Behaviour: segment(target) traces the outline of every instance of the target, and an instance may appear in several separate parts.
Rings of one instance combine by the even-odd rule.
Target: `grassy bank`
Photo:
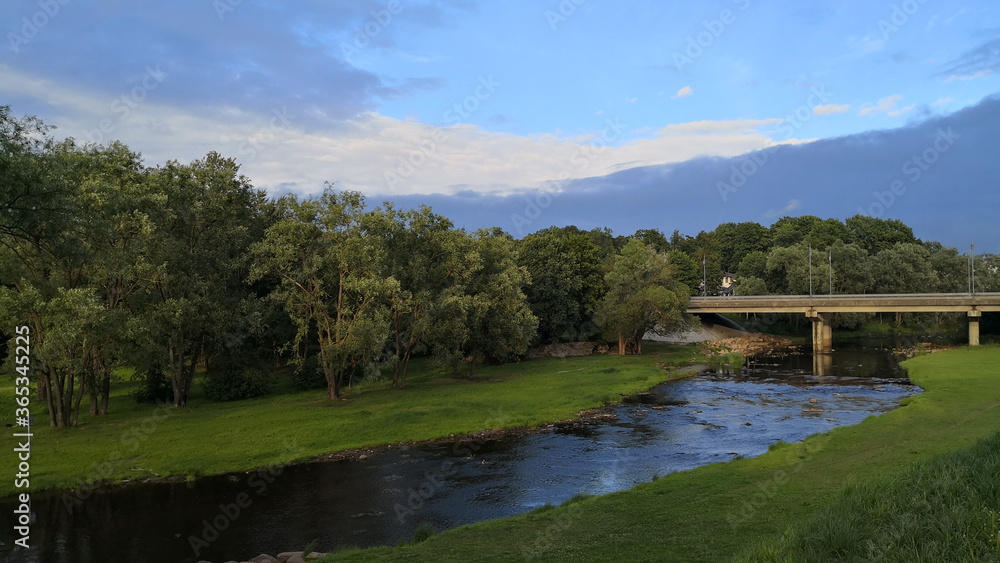
[[[955,561],[1000,561],[1000,487],[996,478],[1000,473],[1000,432],[970,448],[957,451],[923,462],[919,462],[900,472],[867,479],[846,489],[836,501],[817,512],[804,523],[796,525],[779,538],[770,539],[737,559],[742,562],[829,561],[932,562]]]
[[[200,476],[285,464],[332,452],[407,441],[420,441],[491,429],[530,426],[575,417],[578,412],[651,387],[672,377],[655,365],[688,366],[697,355],[697,347],[653,345],[640,357],[594,356],[561,359],[547,358],[479,369],[476,380],[454,379],[422,359],[412,363],[407,389],[393,389],[380,386],[347,389],[344,401],[327,401],[324,391],[296,392],[285,376],[274,393],[261,399],[215,404],[204,399],[200,383],[196,381],[188,408],[176,409],[134,404],[128,396],[132,384],[122,381],[114,387],[110,415],[96,419],[83,414],[77,428],[57,429],[48,427],[44,406],[34,399],[31,409],[36,418],[32,448],[30,483],[33,491],[74,486],[87,481]],[[0,383],[0,411],[5,424],[12,424],[15,410],[12,380],[3,377]],[[0,482],[0,497],[14,493],[13,479]],[[4,456],[3,465],[12,476],[17,456]]]
[[[569,506],[507,519],[486,522],[438,534],[417,545],[339,553],[327,561],[468,561],[481,560],[622,561],[725,561],[768,539],[781,536],[789,526],[809,518],[816,510],[831,504],[846,485],[898,472],[916,463],[972,445],[1000,430],[1000,347],[966,348],[919,357],[905,363],[913,380],[926,391],[903,402],[905,406],[855,426],[839,428],[795,444],[780,444],[758,458],[734,460],[668,476],[630,490],[585,500]]]

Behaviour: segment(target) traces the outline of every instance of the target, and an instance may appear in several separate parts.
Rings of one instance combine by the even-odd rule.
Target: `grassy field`
[[[933,458],[971,446],[1000,430],[1000,347],[962,348],[915,358],[905,363],[914,382],[926,389],[923,394],[905,400],[903,408],[793,444],[778,444],[763,456],[717,464],[667,476],[627,491],[586,499],[572,505],[501,520],[485,522],[437,534],[414,546],[340,552],[326,561],[521,561],[725,561],[742,554],[754,561],[753,549],[782,537],[789,527],[808,520],[817,511],[835,503],[847,485],[862,483],[906,470],[916,463],[933,463]],[[995,473],[977,477],[995,483]]]
[[[32,444],[30,490],[73,487],[89,481],[201,476],[303,461],[325,453],[406,441],[419,441],[490,429],[530,426],[575,417],[578,412],[651,387],[672,377],[655,365],[689,366],[698,352],[696,347],[651,345],[641,357],[593,356],[563,359],[547,358],[479,369],[476,380],[453,379],[424,360],[413,361],[407,389],[394,389],[381,385],[347,389],[344,401],[327,401],[324,391],[296,392],[285,374],[273,394],[259,399],[217,404],[205,400],[200,381],[196,381],[188,408],[176,409],[136,404],[127,396],[133,384],[124,380],[114,386],[109,416],[96,418],[83,414],[77,428],[55,429],[48,426],[44,406],[36,398],[31,407],[36,419]],[[13,380],[3,377],[0,381],[0,418],[6,425],[14,424]],[[7,455],[1,461],[7,475],[13,475],[17,456]],[[13,479],[0,481],[0,497],[15,493]]]

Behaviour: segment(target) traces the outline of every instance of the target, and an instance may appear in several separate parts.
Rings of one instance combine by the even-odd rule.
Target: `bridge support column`
[[[969,346],[979,346],[980,342],[980,326],[981,312],[977,310],[968,311],[969,331]]]
[[[831,352],[833,348],[832,343],[832,313],[819,313],[811,310],[807,315],[812,321],[812,347],[814,352],[825,353]]]

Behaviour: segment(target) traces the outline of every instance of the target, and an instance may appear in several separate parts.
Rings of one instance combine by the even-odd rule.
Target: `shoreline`
[[[604,411],[610,406],[618,404],[623,397],[644,393],[661,384],[695,375],[709,366],[702,364],[695,364],[688,366],[667,366],[661,362],[654,362],[669,377],[649,387],[598,406],[580,410],[575,417],[548,421],[531,426],[518,425],[461,433],[451,433],[447,436],[422,440],[402,440],[368,446],[349,448],[327,452],[282,464],[262,465],[247,469],[237,469],[194,476],[176,474],[172,475],[114,480],[101,480],[89,482],[86,486],[35,488],[31,494],[43,497],[74,494],[86,489],[88,497],[95,493],[106,493],[136,486],[157,484],[194,482],[206,478],[234,475],[246,475],[271,469],[307,465],[315,463],[364,460],[393,449],[416,446],[465,442],[480,443],[512,436],[520,436],[548,432],[554,429],[569,426],[579,426],[608,419],[610,415]],[[0,497],[0,502],[16,498],[14,494]],[[138,468],[151,473],[150,469]]]
[[[916,358],[905,363],[913,383],[925,391],[900,402],[900,407],[857,424],[810,436],[800,443],[777,445],[761,456],[714,464],[669,475],[626,491],[595,497],[566,508],[483,522],[443,532],[419,545],[365,549],[337,553],[322,561],[398,561],[415,560],[459,561],[471,553],[490,553],[490,560],[523,561],[525,550],[546,560],[568,560],[585,553],[587,560],[657,559],[667,561],[713,561],[737,556],[760,541],[781,536],[782,530],[825,506],[855,479],[896,473],[914,464],[971,445],[1000,429],[1000,391],[995,384],[1000,367],[1000,348],[982,347],[974,349],[964,348]],[[559,541],[548,541],[545,530],[559,530]]]

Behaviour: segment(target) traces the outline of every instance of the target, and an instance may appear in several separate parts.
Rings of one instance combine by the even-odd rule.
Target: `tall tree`
[[[340,397],[346,374],[364,367],[379,355],[390,333],[390,311],[387,305],[399,290],[399,281],[382,275],[379,264],[383,258],[379,247],[363,229],[365,209],[363,195],[355,192],[337,192],[328,186],[320,198],[301,200],[291,195],[283,199],[284,217],[268,228],[263,240],[253,247],[255,262],[251,275],[252,281],[270,273],[280,276],[281,282],[271,296],[280,302],[297,326],[296,346],[313,334],[318,345],[320,365],[326,378],[328,399]]]
[[[686,311],[689,296],[682,286],[675,281],[669,260],[665,254],[659,254],[636,239],[630,239],[618,255],[616,255],[605,278],[608,290],[595,315],[595,320],[603,329],[609,338],[617,338],[619,355],[624,355],[630,351],[637,354],[641,354],[641,342],[644,335],[651,331],[661,334],[675,332],[687,324],[688,318]]]
[[[882,219],[859,214],[846,219],[845,223],[848,230],[852,233],[853,241],[857,243],[871,255],[875,255],[894,246],[899,243],[920,243],[913,234],[912,229],[899,220],[895,219]]]
[[[162,206],[152,213],[157,235],[149,243],[152,269],[145,281],[143,294],[136,299],[142,314],[135,318],[131,328],[145,352],[135,358],[142,370],[167,372],[171,381],[174,406],[186,406],[197,365],[203,360],[214,339],[224,334],[248,331],[253,317],[241,314],[255,297],[246,282],[250,264],[246,250],[260,237],[263,224],[261,213],[265,200],[264,192],[255,190],[234,161],[213,152],[186,166],[173,161],[150,172],[150,184],[162,201]]]
[[[522,239],[518,245],[518,264],[528,272],[532,283],[524,289],[530,308],[539,320],[538,334],[542,342],[557,342],[561,340],[577,340],[589,338],[591,331],[584,329],[591,322],[593,311],[603,292],[603,272],[599,257],[600,250],[586,234],[571,234],[559,229],[551,228],[539,231]]]

